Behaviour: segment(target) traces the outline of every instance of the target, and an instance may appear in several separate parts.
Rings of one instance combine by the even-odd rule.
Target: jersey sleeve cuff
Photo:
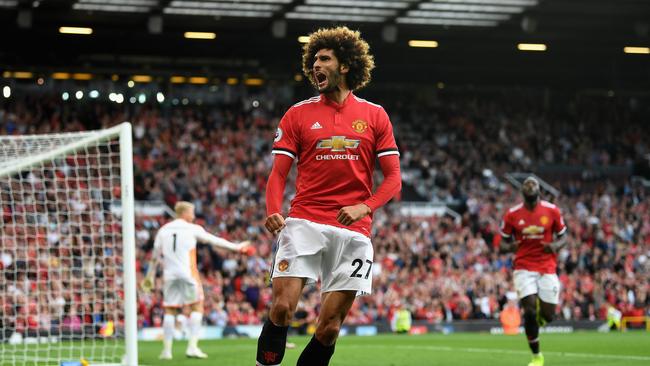
[[[567,226],[566,226],[556,234],[559,235],[557,236],[563,235],[565,234],[567,230]]]
[[[500,231],[500,235],[503,237],[504,237],[508,238],[512,236],[511,235],[504,233],[506,232]]]
[[[377,151],[377,157],[380,157],[390,155],[397,155],[399,156],[400,154],[397,148],[391,148],[387,149],[384,149]]]
[[[280,148],[273,148],[272,150],[272,154],[279,154],[288,156],[292,158],[292,159],[296,159],[296,153],[288,149]]]

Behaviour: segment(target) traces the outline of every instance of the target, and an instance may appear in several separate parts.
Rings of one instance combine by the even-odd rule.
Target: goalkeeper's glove
[[[251,256],[255,254],[256,254],[256,250],[254,246],[252,246],[251,241],[247,240],[237,244],[239,252],[246,255]]]
[[[148,276],[141,282],[141,286],[142,290],[146,293],[150,293],[151,292],[153,288],[153,285],[154,279]]]

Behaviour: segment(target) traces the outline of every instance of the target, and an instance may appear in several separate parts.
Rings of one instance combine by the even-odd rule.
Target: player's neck
[[[524,207],[525,207],[530,211],[534,211],[537,206],[539,202],[539,199],[538,199],[535,201],[530,203],[526,201],[524,201]]]
[[[350,88],[349,90],[346,85],[340,85],[332,91],[327,93],[324,93],[325,97],[331,101],[337,104],[342,104],[349,95],[351,92]]]

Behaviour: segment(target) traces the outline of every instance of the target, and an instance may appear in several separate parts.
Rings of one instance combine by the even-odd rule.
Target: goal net
[[[137,365],[137,321],[135,311],[135,261],[133,209],[131,124],[125,123],[107,130],[44,135],[0,136],[0,365],[58,365],[66,361],[77,362],[84,360],[91,364],[118,364]]]

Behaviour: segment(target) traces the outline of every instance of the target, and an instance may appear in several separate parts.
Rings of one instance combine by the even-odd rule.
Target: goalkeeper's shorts
[[[203,301],[204,298],[203,289],[200,281],[183,279],[174,279],[170,280],[165,280],[163,288],[163,307],[181,307],[187,305],[191,305]]]
[[[278,238],[278,247],[272,270],[272,278],[285,277],[292,277],[305,278],[308,285],[321,279],[321,292],[326,292],[350,290],[357,291],[357,295],[367,295],[371,293],[372,281],[373,248],[370,239],[362,234],[354,231],[329,225],[315,223],[305,219],[287,218],[285,222],[286,226],[281,232]]]

